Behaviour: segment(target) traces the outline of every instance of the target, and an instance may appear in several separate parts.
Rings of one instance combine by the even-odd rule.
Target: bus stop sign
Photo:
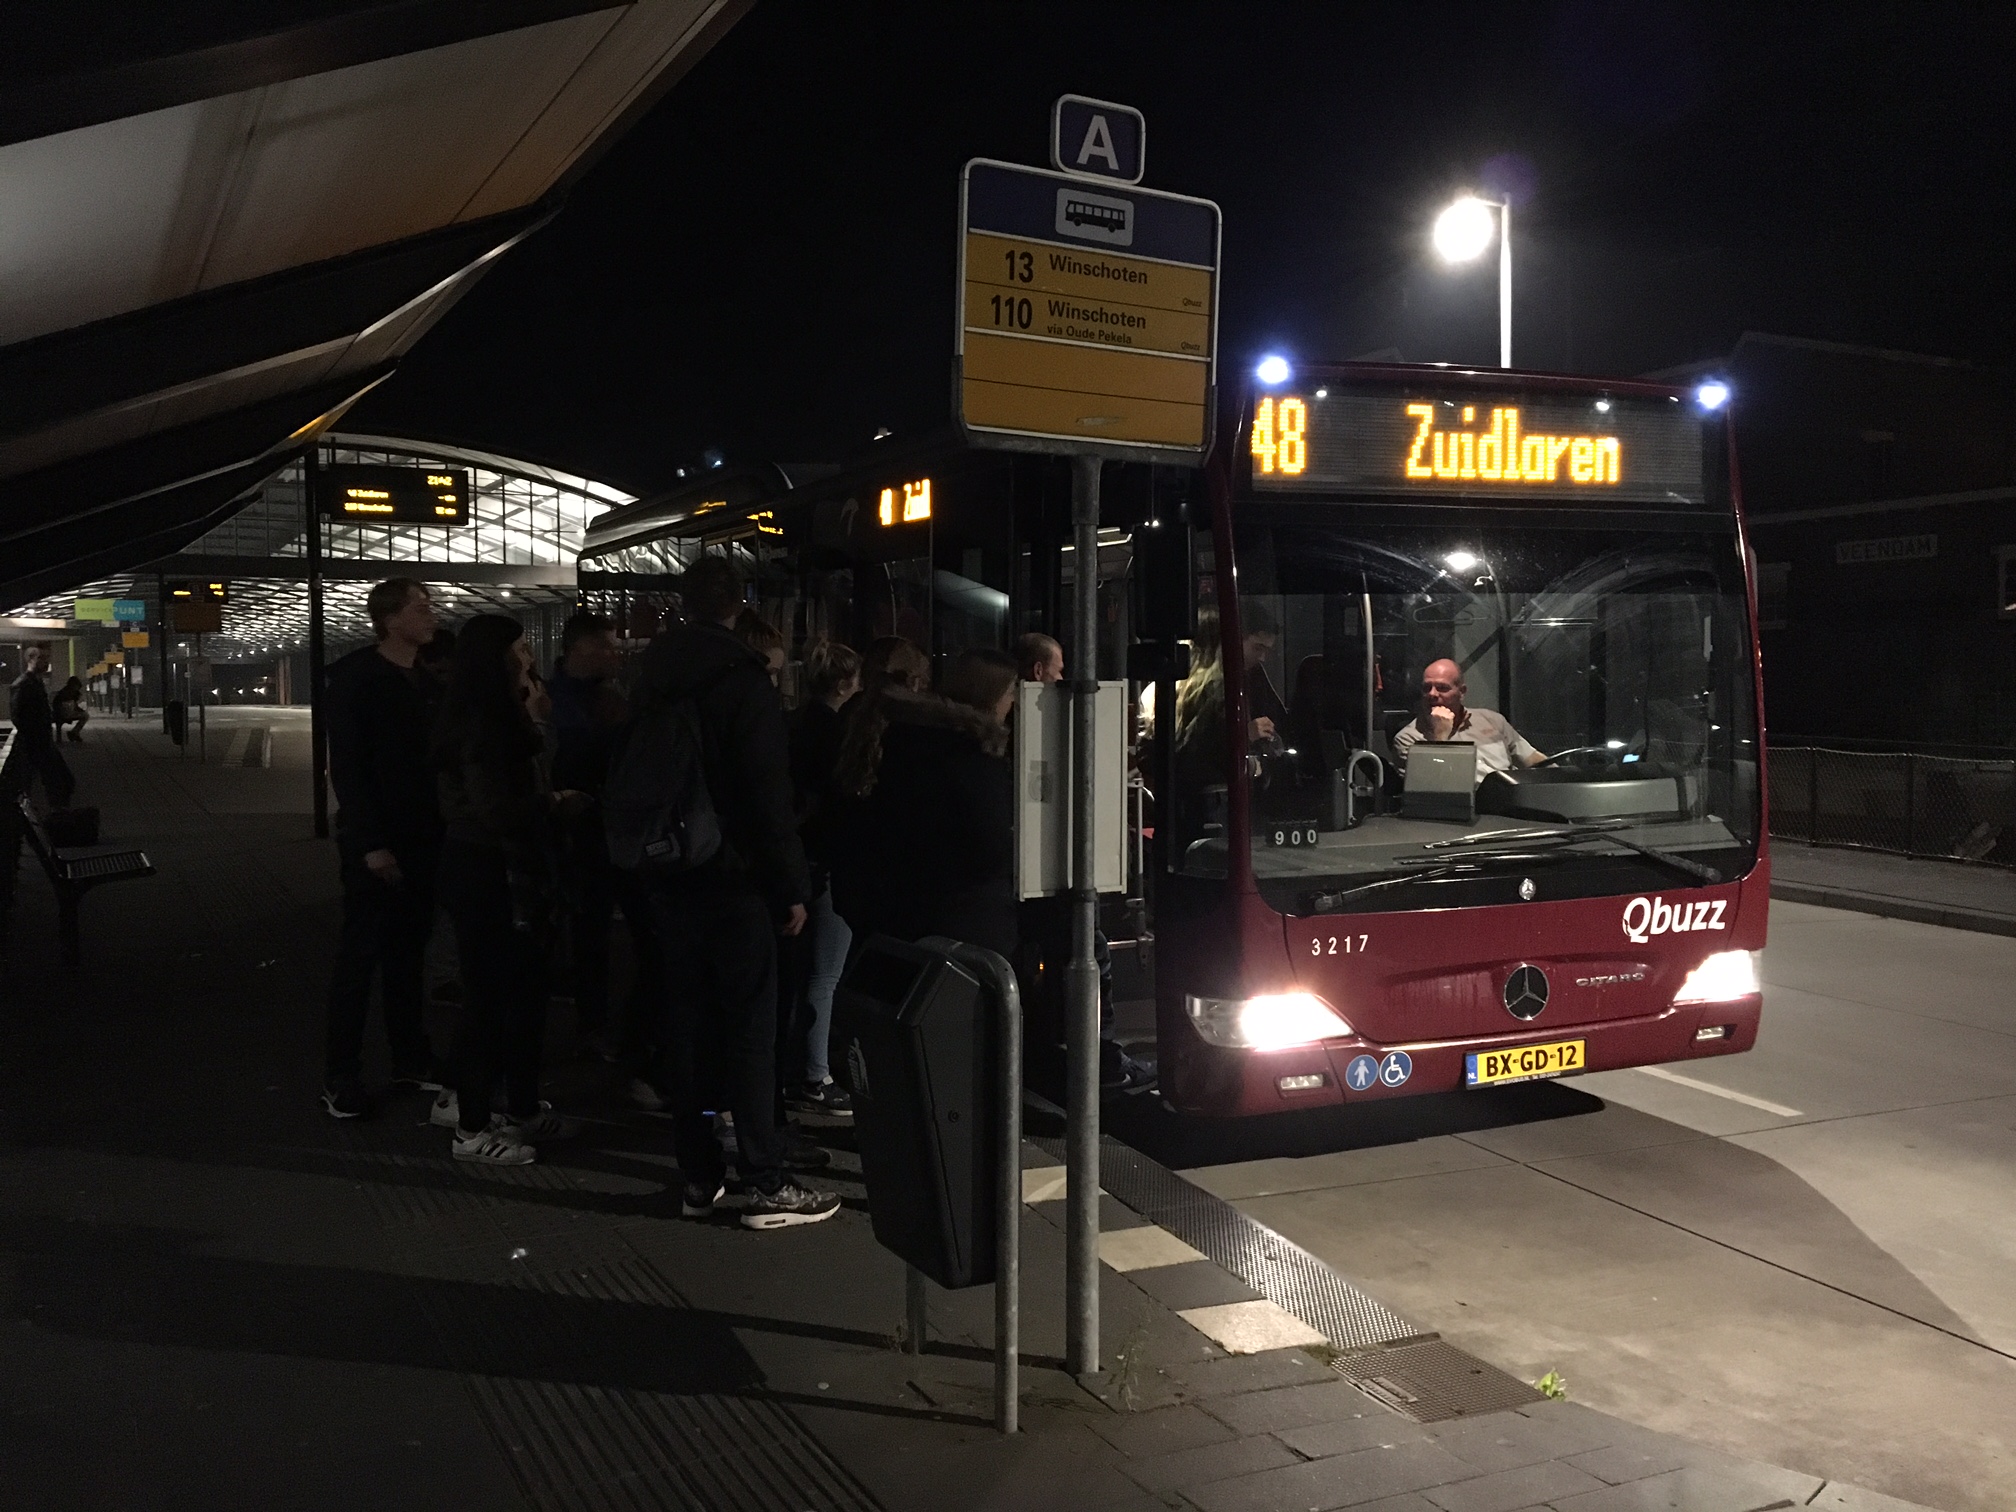
[[[973,159],[964,168],[961,197],[961,305],[956,338],[959,418],[974,444],[1017,449],[1196,459],[1208,446],[1214,381],[1220,212],[1208,201],[986,159]]]

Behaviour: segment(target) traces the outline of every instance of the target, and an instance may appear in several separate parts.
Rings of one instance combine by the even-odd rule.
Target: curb
[[[1775,880],[1770,884],[1771,899],[1858,912],[1883,917],[2016,938],[2016,917],[2002,914],[1850,890]]]

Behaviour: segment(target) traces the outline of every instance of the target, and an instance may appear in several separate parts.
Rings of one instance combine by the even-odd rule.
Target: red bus
[[[1242,396],[1207,463],[1192,566],[1196,615],[1187,669],[1164,667],[1154,695],[1159,871],[1154,890],[1157,1022],[1163,1095],[1183,1112],[1249,1115],[1742,1052],[1755,1044],[1769,901],[1756,619],[1724,392],[1514,373],[1346,364],[1302,368]]]
[[[1097,571],[1100,676],[1128,679],[1142,712],[1127,889],[1101,910],[1126,1002],[1153,995],[1162,1096],[1188,1113],[1247,1115],[1743,1051],[1754,1043],[1760,1007],[1755,970],[1768,910],[1754,615],[1726,414],[1694,393],[1640,384],[1448,369],[1345,365],[1304,369],[1238,400],[1204,469],[1120,462],[1107,466]],[[754,572],[763,611],[798,650],[811,637],[909,636],[941,658],[1037,630],[1062,635],[1075,579],[1065,458],[978,449],[943,431],[881,442],[844,465],[725,467],[593,522],[580,561],[583,597],[614,614],[640,646],[699,551],[735,552]],[[1424,675],[1437,662],[1467,722],[1436,732],[1420,705]],[[1057,1024],[1056,974],[1024,961],[1032,1026]],[[1028,1063],[1039,1080],[1060,1036],[1042,1027]]]

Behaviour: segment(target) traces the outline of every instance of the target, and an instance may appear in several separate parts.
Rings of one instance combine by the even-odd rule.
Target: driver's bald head
[[[1422,693],[1428,705],[1461,710],[1465,690],[1461,668],[1454,660],[1443,658],[1430,663],[1424,670],[1422,677]]]

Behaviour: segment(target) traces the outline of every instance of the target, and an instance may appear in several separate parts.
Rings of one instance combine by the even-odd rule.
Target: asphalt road
[[[1386,1105],[1377,1120],[1342,1115],[1270,1123],[1227,1137],[1140,1111],[1113,1119],[1119,1132],[1327,1261],[1404,1315],[1528,1379],[1558,1369],[1578,1401],[1727,1450],[1954,1511],[2016,1508],[2016,940],[1783,903],[1774,905],[1763,1032],[1753,1053],[1673,1067],[1687,1082],[1642,1070]]]

